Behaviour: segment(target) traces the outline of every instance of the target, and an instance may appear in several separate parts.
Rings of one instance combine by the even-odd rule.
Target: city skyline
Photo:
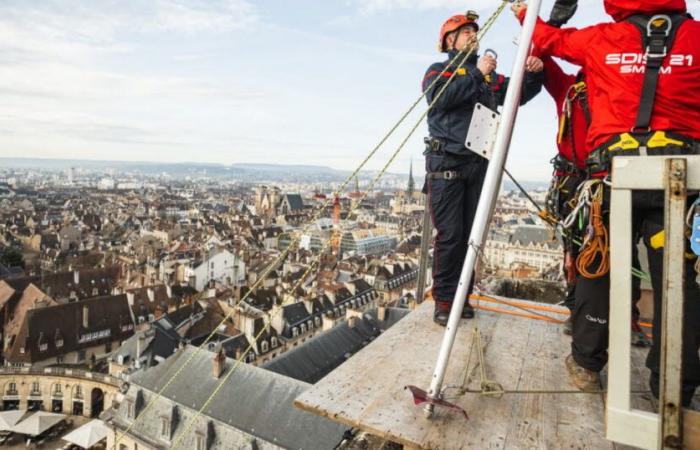
[[[465,8],[477,9],[484,20],[493,10],[498,1],[464,3],[451,0],[351,0],[333,3],[230,0],[163,0],[151,2],[132,1],[115,3],[5,2],[0,19],[4,48],[0,62],[0,88],[5,96],[4,111],[0,118],[2,156],[183,162],[188,161],[219,163],[304,162],[339,168],[355,167],[399,116],[420,95],[420,80],[429,64],[442,58],[434,49],[438,27],[447,16]],[[528,180],[548,179],[556,126],[553,102],[544,93],[525,107],[515,130],[509,166],[517,177]],[[500,56],[500,72],[509,73],[519,26],[506,10],[483,42],[482,48],[496,48]],[[421,172],[423,123],[390,170],[405,173],[412,158]],[[425,107],[424,102],[367,167],[378,170]],[[573,26],[609,20],[602,10],[602,1],[582,2]],[[553,2],[545,1],[542,10],[545,17]],[[700,13],[700,6],[693,4],[690,11]]]

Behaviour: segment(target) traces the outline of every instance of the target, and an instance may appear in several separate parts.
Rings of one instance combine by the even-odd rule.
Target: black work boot
[[[451,306],[450,302],[439,301],[435,301],[434,318],[433,317],[434,322],[442,326],[446,326],[448,322],[450,313]]]
[[[466,302],[463,310],[461,316],[464,319],[470,319],[474,317],[475,315],[475,311],[473,307],[468,303],[470,302]]]

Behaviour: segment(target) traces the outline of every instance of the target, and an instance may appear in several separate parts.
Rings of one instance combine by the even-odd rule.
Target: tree
[[[12,247],[8,247],[0,251],[0,264],[4,265],[8,267],[18,267],[25,268],[25,263],[21,251]]]

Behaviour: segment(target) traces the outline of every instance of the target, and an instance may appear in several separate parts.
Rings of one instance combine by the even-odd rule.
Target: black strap
[[[670,15],[659,15],[652,16],[636,15],[626,19],[641,30],[643,49],[647,58],[645,74],[637,117],[633,132],[642,132],[649,131],[656,94],[660,70],[664,60],[673,47],[677,31],[682,23],[687,20],[687,16],[678,14]]]
[[[436,172],[430,172],[426,174],[426,177],[433,180],[438,179],[446,180],[450,181],[464,179],[468,178],[464,174],[457,171],[447,170],[448,171]]]

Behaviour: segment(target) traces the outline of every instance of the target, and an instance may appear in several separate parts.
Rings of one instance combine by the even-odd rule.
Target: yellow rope
[[[456,69],[438,92],[426,110],[420,117],[404,139],[381,170],[375,177],[355,205],[349,212],[350,214],[360,207],[361,203],[373,189],[377,182],[381,179],[415,132],[429,112],[434,106],[457,74]],[[217,386],[194,416],[189,420],[186,428],[181,432],[173,443],[171,449],[176,449],[179,445],[184,437],[188,435],[196,420],[216,396],[227,381],[235,372],[242,361],[243,357],[252,349],[252,344],[249,344],[248,348],[243,352],[240,358],[237,358],[232,368],[221,380]],[[504,9],[507,4],[507,0],[504,0],[491,17],[486,21],[481,29],[477,39],[479,41]],[[329,238],[325,243],[323,248],[314,259],[307,270],[292,289],[291,292],[294,292],[313,269],[318,260],[325,250],[331,243]],[[265,332],[273,317],[271,315],[261,330],[254,338],[254,343]],[[457,69],[461,68],[466,62],[473,52],[471,48],[460,61]],[[205,345],[206,341],[198,348],[200,349]]]
[[[420,103],[428,92],[439,82],[443,74],[449,70],[458,58],[454,58],[447,64],[443,70],[381,139],[360,164],[327,199],[313,218],[300,232],[297,238],[293,239],[285,250],[264,270],[262,274],[245,295],[232,307],[231,312],[227,314],[198,348],[176,371],[160,389],[156,392],[154,397],[148,402],[144,408],[135,418],[125,431],[117,436],[111,450],[116,450],[117,443],[126,436],[162,395],[162,394],[192,361],[199,352],[214,336],[218,328],[230,319],[236,307],[245,301],[257,287],[261,285],[267,277],[288,255],[295,246],[299,244],[302,235],[311,229],[337,195],[343,192],[347,186],[357,175],[384,144]],[[460,68],[471,53],[470,50],[462,61]],[[462,50],[457,54],[460,56],[466,52]]]

